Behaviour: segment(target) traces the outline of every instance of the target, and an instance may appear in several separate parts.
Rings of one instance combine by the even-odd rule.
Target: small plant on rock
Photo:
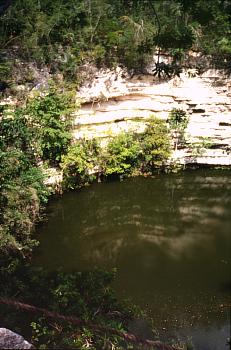
[[[142,164],[141,169],[142,172],[152,172],[157,169],[160,169],[166,162],[170,155],[170,142],[168,134],[167,127],[165,122],[159,119],[153,117],[148,120],[147,127],[144,133],[140,137],[141,146],[142,150],[141,163]]]
[[[73,112],[75,106],[72,94],[70,93],[64,93],[58,90],[55,86],[51,86],[49,90],[38,96],[28,103],[27,108],[27,112],[34,124],[34,127],[37,123],[37,131],[40,139],[41,155],[42,159],[47,161],[52,165],[57,165],[61,160],[61,156],[66,153],[72,138],[71,132],[72,122],[72,117],[71,113]]]
[[[179,145],[183,145],[185,142],[185,131],[188,125],[189,118],[184,110],[173,108],[170,113],[168,120],[170,129],[173,133],[174,141],[174,146],[175,150],[177,150]]]
[[[62,157],[61,167],[63,171],[64,183],[64,187],[71,189],[79,188],[93,181],[96,177],[96,169],[98,164],[97,160],[99,156],[100,150],[98,142],[95,140],[81,140],[70,146],[68,150],[67,154]]]
[[[104,163],[103,167],[105,168],[105,174],[106,176],[114,174],[121,175],[127,175],[132,174],[132,171],[137,167],[141,150],[140,144],[134,135],[122,133],[112,139],[108,144],[106,152],[104,155]]]

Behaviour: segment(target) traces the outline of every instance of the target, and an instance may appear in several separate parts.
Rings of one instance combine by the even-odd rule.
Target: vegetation
[[[142,153],[142,172],[153,172],[154,169],[158,169],[160,170],[166,168],[166,162],[170,155],[170,140],[167,127],[165,122],[159,119],[153,118],[149,122],[145,132],[141,137]]]
[[[33,152],[34,145],[33,130],[27,126],[27,121],[22,114],[22,110],[17,110],[12,117],[4,113],[0,124],[1,134],[1,180],[0,184],[1,200],[1,213],[0,217],[1,223],[1,234],[0,247],[1,251],[12,250],[17,250],[23,252],[29,249],[33,246],[33,241],[31,238],[30,233],[33,226],[33,222],[37,220],[40,201],[44,201],[46,194],[46,190],[43,184],[43,179],[41,171],[35,167],[35,158]]]
[[[121,64],[126,66],[130,69],[142,70],[149,59],[157,49],[167,50],[180,62],[189,49],[215,56],[217,63],[229,66],[231,50],[230,31],[231,7],[229,1],[217,0],[176,0],[170,1],[154,0],[77,0],[66,1],[62,0],[47,1],[26,0],[16,1],[3,1],[11,4],[2,8],[0,26],[0,45],[3,49],[0,65],[4,69],[5,75],[15,71],[8,66],[17,66],[19,62],[14,62],[14,57],[41,65],[47,65],[51,73],[62,72],[67,79],[79,80],[82,71],[80,67],[87,62],[100,66],[104,65],[111,66]],[[28,75],[27,80],[31,82],[32,74]],[[11,75],[11,80],[17,79]]]
[[[116,332],[122,332],[127,323],[134,315],[134,311],[129,307],[118,302],[109,286],[114,278],[115,272],[105,272],[101,271],[64,273],[60,271],[50,273],[38,268],[33,268],[25,264],[20,264],[15,270],[14,274],[1,273],[1,279],[4,284],[4,288],[0,293],[0,298],[7,297],[8,300],[14,299],[15,291],[17,291],[17,300],[24,303],[35,305],[37,307],[35,314],[21,309],[17,310],[9,306],[1,306],[1,317],[4,318],[5,326],[15,329],[15,320],[21,320],[17,324],[17,331],[23,335],[27,328],[27,337],[30,336],[33,343],[38,349],[55,349],[59,348],[76,349],[84,349],[88,347],[92,349],[125,349],[127,346],[123,339]],[[73,319],[80,320],[79,325],[69,321],[68,316],[72,316]],[[50,311],[50,317],[39,310],[38,307]],[[115,335],[110,331],[111,327],[115,330]],[[34,297],[34,291],[36,291],[36,301]],[[64,315],[62,319],[56,315]],[[44,286],[46,286],[46,293],[44,293]]]
[[[129,320],[136,315],[132,309],[118,303],[109,286],[115,273],[95,271],[85,273],[77,272],[68,274],[58,271],[51,273],[34,268],[27,264],[34,248],[38,243],[33,237],[34,224],[40,219],[42,206],[46,203],[49,193],[44,184],[43,168],[46,164],[60,166],[64,174],[64,182],[67,188],[78,188],[94,180],[98,171],[106,177],[112,175],[130,175],[139,172],[159,170],[169,155],[167,130],[163,123],[153,118],[147,123],[147,131],[140,135],[128,135],[122,134],[110,141],[107,148],[103,150],[96,141],[81,141],[71,144],[70,129],[71,123],[72,97],[52,87],[47,91],[42,91],[22,105],[14,108],[7,105],[1,108],[0,138],[1,156],[0,168],[1,172],[0,188],[1,196],[0,267],[0,282],[4,287],[0,293],[0,303],[10,304],[17,294],[17,302],[13,301],[13,305],[24,305],[24,311],[16,311],[9,306],[1,306],[0,314],[4,321],[4,326],[11,328],[22,334],[27,330],[27,335],[38,348],[69,348],[84,349],[88,347],[95,349],[113,349],[140,348],[132,343],[141,341],[126,334]],[[26,304],[32,304],[36,314],[27,313],[27,318],[23,314],[32,308]],[[34,291],[36,291],[36,302],[34,298]],[[46,293],[43,292],[46,285]]]
[[[126,329],[128,320],[133,313],[125,307],[118,304],[108,286],[112,278],[110,273],[96,272],[67,274],[56,272],[52,274],[34,269],[25,264],[38,242],[33,238],[34,224],[39,221],[42,209],[50,194],[44,184],[44,166],[56,166],[62,168],[65,187],[69,189],[79,188],[95,180],[97,171],[102,177],[148,174],[165,169],[170,152],[170,143],[166,124],[153,118],[148,121],[145,132],[137,135],[122,134],[109,141],[105,150],[95,141],[81,141],[71,144],[72,111],[75,106],[73,94],[67,93],[66,86],[73,80],[77,85],[89,72],[89,67],[113,67],[119,65],[126,66],[130,71],[142,72],[154,53],[163,51],[172,54],[173,65],[163,65],[158,60],[153,75],[168,78],[179,73],[189,50],[211,55],[218,66],[230,69],[231,43],[230,39],[231,4],[224,0],[174,0],[170,1],[154,0],[43,0],[2,0],[0,7],[0,97],[16,93],[18,104],[16,108],[0,104],[0,283],[5,286],[1,291],[1,296],[10,297],[17,295],[21,301],[33,303],[35,290],[37,298],[36,306],[67,315],[72,315],[82,318],[87,324],[77,328],[65,322],[52,322],[45,317],[29,317],[33,330],[31,337],[38,348],[73,348],[112,349],[129,348],[118,334],[88,326],[93,321],[102,327],[107,326],[119,331]],[[187,117],[182,110],[173,110],[169,118],[170,129],[177,134],[177,142],[183,142],[184,131],[187,125]],[[9,327],[16,324],[18,316],[7,308],[2,313]],[[57,84],[41,90],[41,86],[46,86],[51,75]],[[30,89],[34,97],[28,99]],[[25,317],[19,312],[20,322]]]
[[[181,109],[176,109],[175,108],[169,113],[169,117],[168,120],[170,129],[172,132],[174,138],[174,142],[175,150],[180,146],[178,145],[183,146],[185,143],[185,129],[187,128],[189,119],[185,111]]]
[[[194,157],[203,156],[204,151],[208,149],[211,149],[214,145],[210,138],[206,137],[199,137],[197,142],[195,142],[189,146],[192,151],[192,156]]]
[[[70,146],[67,155],[63,156],[62,159],[61,167],[63,171],[63,176],[64,186],[70,189],[79,188],[91,182],[96,179],[96,173],[98,169],[97,165],[101,157],[100,152],[100,148],[96,140],[90,141],[82,140]]]
[[[40,211],[43,205],[47,201],[48,192],[44,184],[44,178],[42,168],[37,166],[40,160],[57,163],[70,142],[70,135],[69,131],[70,123],[69,115],[70,111],[70,98],[51,89],[49,92],[27,101],[25,106],[18,107],[14,110],[8,106],[2,107],[1,115],[0,132],[1,136],[0,143],[0,169],[1,173],[0,186],[1,202],[0,221],[1,225],[0,234],[0,252],[8,254],[9,251],[25,256],[29,254],[36,243],[32,236],[33,227],[35,222],[39,219]]]
[[[141,134],[130,134],[122,133],[115,137],[109,141],[106,148],[101,148],[96,140],[90,141],[85,141],[81,140],[70,146],[67,154],[62,157],[61,167],[63,171],[64,180],[64,184],[68,189],[78,188],[91,182],[96,179],[96,173],[99,173],[101,177],[120,176],[130,176],[136,174],[151,174],[154,172],[163,170],[166,166],[166,162],[170,154],[170,143],[167,128],[165,122],[152,117],[147,123],[146,131]]]
[[[72,127],[72,118],[71,113],[74,109],[76,107],[74,103],[74,96],[70,93],[64,93],[53,86],[52,85],[44,95],[39,95],[28,103],[25,111],[26,113],[33,123],[33,127],[37,132],[39,138],[38,142],[40,146],[41,158],[51,164],[56,165],[60,162],[62,154],[65,154],[70,143],[72,136],[70,131]]]
[[[108,176],[113,174],[124,175],[128,175],[132,173],[139,165],[139,156],[141,152],[141,145],[137,135],[133,135],[122,133],[116,137],[109,142],[107,146],[107,149],[104,155],[104,167],[105,175]]]

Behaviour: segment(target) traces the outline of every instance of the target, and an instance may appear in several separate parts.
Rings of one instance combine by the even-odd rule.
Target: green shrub
[[[40,159],[47,160],[52,164],[59,162],[63,153],[65,153],[71,140],[71,119],[70,114],[73,109],[72,96],[66,93],[62,93],[53,87],[48,91],[42,93],[34,99],[28,101],[25,106],[15,109],[8,107],[1,108],[0,139],[0,170],[1,174],[0,183],[0,222],[1,226],[0,231],[0,251],[2,255],[17,254],[28,255],[37,243],[33,238],[32,234],[35,222],[39,219],[42,206],[46,201],[48,196],[48,191],[44,184],[44,177],[42,171],[37,164]]]
[[[186,129],[188,125],[189,119],[185,111],[181,109],[176,109],[174,108],[169,114],[168,122],[169,122],[170,129],[173,133],[175,150],[177,150],[178,146],[183,146],[185,143],[185,129]]]
[[[0,252],[2,253],[10,251],[19,251],[24,255],[31,251],[31,250],[36,243],[33,238],[32,235],[34,224],[39,218],[42,206],[46,201],[48,196],[48,192],[43,182],[43,175],[41,170],[31,166],[29,162],[27,162],[27,166],[20,167],[20,158],[17,158],[17,154],[15,150],[14,153],[10,152],[4,152],[5,159],[3,161],[2,165],[5,165],[0,182],[0,207],[0,222],[1,226],[0,233]]]
[[[25,112],[25,108],[18,108],[14,111],[6,107],[2,112],[1,118],[0,129],[1,138],[0,141],[0,171],[1,175],[0,180],[0,251],[2,255],[6,255],[18,253],[24,255],[29,254],[36,243],[32,236],[33,226],[35,222],[39,219],[41,205],[46,201],[48,193],[43,182],[42,170],[36,167],[36,162],[39,148],[37,134],[32,122],[27,116]]]
[[[145,131],[140,137],[141,147],[142,151],[141,172],[151,171],[152,172],[163,167],[166,163],[166,162],[170,155],[170,141],[166,124],[165,122],[159,119],[153,117],[149,120]]]
[[[135,311],[130,307],[118,301],[111,288],[111,284],[115,277],[115,271],[109,272],[99,270],[80,272],[65,273],[60,271],[48,272],[42,269],[29,266],[22,262],[20,266],[16,267],[14,272],[9,275],[0,271],[0,283],[5,286],[0,291],[0,297],[11,297],[15,298],[15,291],[17,291],[17,300],[40,307],[52,312],[79,319],[84,322],[79,325],[74,324],[65,319],[52,318],[40,313],[34,314],[27,313],[27,317],[25,317],[25,310],[5,306],[1,305],[1,317],[9,328],[17,329],[22,335],[27,328],[27,336],[31,335],[31,340],[37,349],[83,349],[88,348],[89,343],[91,349],[125,349],[130,347],[121,341],[121,338],[110,330],[113,329],[124,332],[129,321],[135,317]],[[44,286],[46,286],[46,292],[44,292]],[[34,296],[36,290],[36,301]],[[97,325],[92,327],[91,324]]]
[[[0,136],[1,134],[0,143],[0,147],[1,151],[11,150],[13,152],[22,152],[21,160],[27,158],[32,162],[36,161],[35,160],[35,156],[37,152],[37,146],[36,142],[37,136],[36,131],[31,124],[27,117],[25,112],[25,108],[17,108],[13,111],[6,107],[3,111],[1,118],[0,129]],[[21,162],[20,166],[22,166],[23,162]]]
[[[74,111],[75,105],[73,101],[73,94],[65,93],[51,86],[50,89],[32,100],[27,104],[26,111],[30,117],[38,133],[42,159],[47,160],[52,164],[58,164],[61,160],[62,154],[66,153],[72,137],[71,133],[72,121],[71,113]]]
[[[121,134],[117,136],[109,142],[106,153],[104,157],[105,175],[117,174],[122,175],[140,174],[147,171],[152,172],[163,167],[163,166],[170,155],[170,142],[167,127],[165,122],[153,117],[148,120],[145,132],[141,134]]]
[[[175,129],[184,131],[187,127],[189,119],[185,111],[181,109],[177,109],[175,108],[170,111],[168,120],[170,128],[171,129]]]
[[[131,174],[134,169],[138,166],[140,151],[141,153],[140,145],[135,135],[122,133],[115,137],[108,143],[106,151],[103,156],[103,162],[104,172],[106,176],[114,174],[121,175],[127,175]]]
[[[122,133],[114,137],[110,140],[105,148],[101,148],[96,140],[88,141],[81,140],[77,142],[69,148],[68,153],[62,157],[61,167],[63,171],[64,187],[71,189],[78,188],[95,180],[97,172],[106,177],[115,176],[126,176],[135,175],[158,170],[164,166],[170,154],[170,144],[167,127],[165,122],[152,117],[147,123],[147,127],[145,132],[141,134],[134,134]]]
[[[62,161],[60,165],[63,171],[64,187],[71,189],[78,188],[83,186],[91,182],[95,179],[97,170],[99,156],[100,150],[97,140],[92,140],[87,141],[81,140],[70,146],[68,150],[67,154],[62,157]]]

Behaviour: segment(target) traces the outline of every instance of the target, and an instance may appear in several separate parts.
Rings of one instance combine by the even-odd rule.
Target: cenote
[[[230,243],[231,221],[231,171],[200,169],[176,174],[158,175],[152,178],[134,178],[123,181],[96,184],[78,191],[64,194],[61,198],[51,201],[48,207],[48,220],[37,228],[37,236],[41,243],[34,260],[34,264],[42,266],[50,270],[60,267],[67,271],[74,270],[91,270],[95,268],[111,269],[116,267],[117,271],[114,287],[119,298],[128,298],[147,312],[153,319],[153,326],[159,334],[192,342],[196,349],[222,350],[228,348],[227,341],[230,330]]]

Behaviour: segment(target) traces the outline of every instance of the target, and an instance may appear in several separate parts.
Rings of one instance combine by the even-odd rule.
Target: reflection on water
[[[41,245],[35,262],[51,269],[61,266],[67,270],[74,269],[91,269],[95,267],[110,268],[116,267],[118,271],[115,287],[119,296],[128,297],[146,309],[154,316],[157,328],[163,332],[177,332],[182,335],[191,334],[200,349],[226,349],[225,343],[228,332],[229,314],[227,307],[230,303],[229,299],[230,283],[230,248],[231,216],[231,172],[201,170],[177,175],[159,176],[147,179],[138,178],[118,183],[97,184],[78,192],[65,194],[62,198],[51,203],[49,209],[49,220],[38,229],[38,233]],[[221,339],[218,345],[213,340],[211,348],[204,344],[203,337],[210,339],[206,344],[218,334]]]

